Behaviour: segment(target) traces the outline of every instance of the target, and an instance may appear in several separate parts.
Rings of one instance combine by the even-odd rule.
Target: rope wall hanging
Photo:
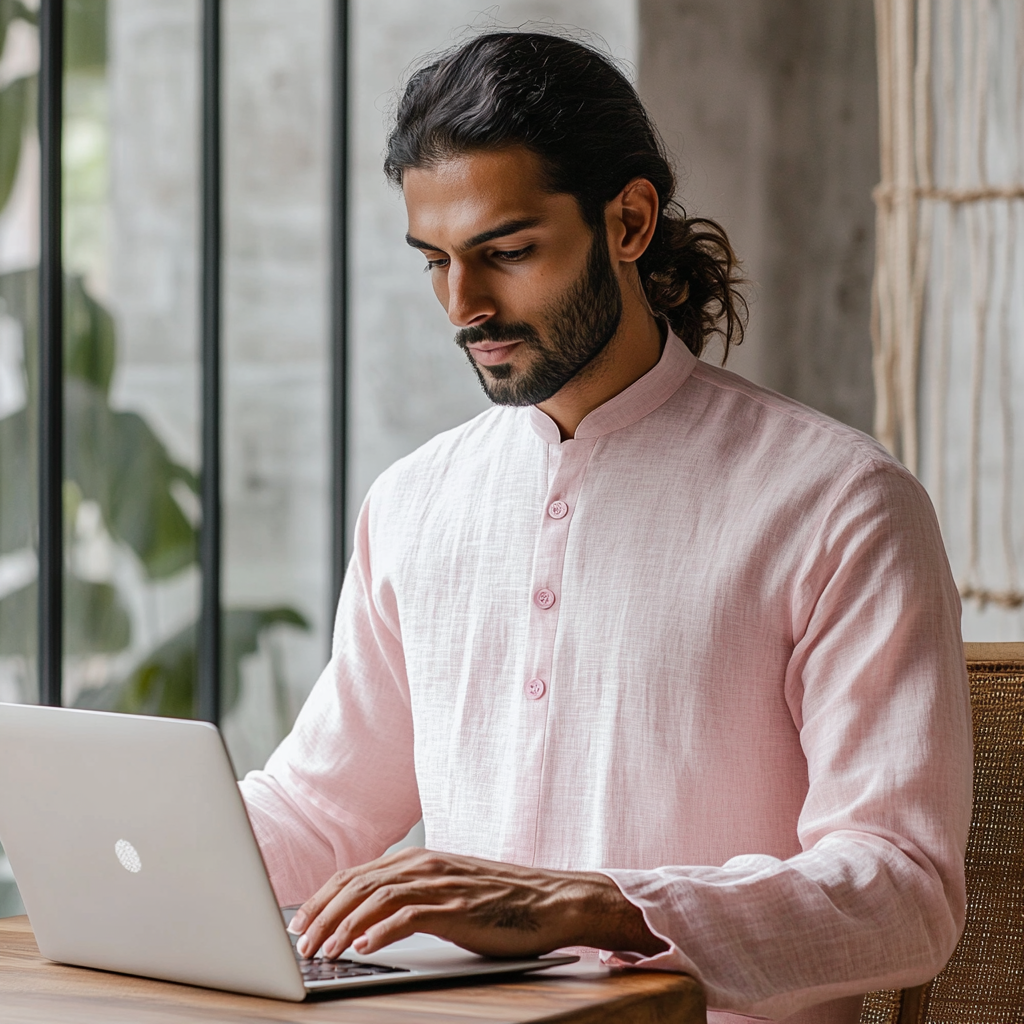
[[[1024,0],[876,0],[880,102],[881,181],[876,190],[877,246],[873,299],[875,435],[921,479],[933,498],[963,598],[1011,609],[1024,607],[1021,572],[1024,549],[1024,482],[1019,462],[1024,443],[1024,221]]]

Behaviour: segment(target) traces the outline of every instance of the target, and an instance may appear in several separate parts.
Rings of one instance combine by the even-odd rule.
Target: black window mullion
[[[201,265],[200,341],[202,381],[202,437],[200,558],[201,588],[198,657],[198,717],[218,723],[221,711],[221,415],[221,14],[220,0],[202,0]]]
[[[348,555],[347,508],[348,479],[348,291],[347,268],[349,176],[349,3],[345,0],[335,0],[331,63],[331,154],[329,187],[331,218],[330,275],[331,447],[331,514],[332,574],[328,623],[332,621],[343,579]]]
[[[40,70],[38,80],[38,123],[41,162],[40,183],[40,249],[38,283],[38,505],[39,527],[38,552],[38,620],[37,625],[39,702],[45,705],[62,705],[63,603],[63,301],[61,148],[64,34],[64,0],[42,0],[39,10]]]

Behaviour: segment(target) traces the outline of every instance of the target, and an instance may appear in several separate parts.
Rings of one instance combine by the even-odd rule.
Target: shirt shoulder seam
[[[802,405],[783,395],[777,395],[778,402],[773,404],[757,393],[756,385],[751,385],[749,389],[718,379],[707,371],[716,369],[699,361],[692,373],[710,386],[723,391],[729,391],[741,395],[764,408],[810,426],[824,430],[833,435],[848,440],[864,458],[866,464],[876,463],[881,466],[890,466],[889,458],[874,448],[874,444],[856,428],[838,423],[833,423],[827,415],[810,409],[804,414]]]

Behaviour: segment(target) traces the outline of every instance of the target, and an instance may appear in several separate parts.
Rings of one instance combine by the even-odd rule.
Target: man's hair
[[[747,308],[736,286],[741,284],[738,261],[723,228],[713,220],[688,217],[675,199],[676,179],[659,135],[633,87],[608,58],[580,43],[553,35],[529,32],[487,33],[437,57],[413,74],[400,101],[388,141],[384,169],[390,180],[401,187],[404,170],[427,167],[460,154],[522,146],[538,154],[551,192],[573,195],[592,230],[604,230],[604,209],[632,179],[647,178],[658,192],[659,212],[653,239],[637,263],[640,281],[653,312],[663,317],[694,354],[700,355],[712,334],[721,334],[725,351],[742,340]]]

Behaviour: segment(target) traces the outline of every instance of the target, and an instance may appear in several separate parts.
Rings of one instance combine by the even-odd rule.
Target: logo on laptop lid
[[[128,871],[132,873],[137,873],[141,871],[142,866],[140,856],[132,844],[124,839],[119,839],[115,844],[114,848],[117,857],[122,866]]]

